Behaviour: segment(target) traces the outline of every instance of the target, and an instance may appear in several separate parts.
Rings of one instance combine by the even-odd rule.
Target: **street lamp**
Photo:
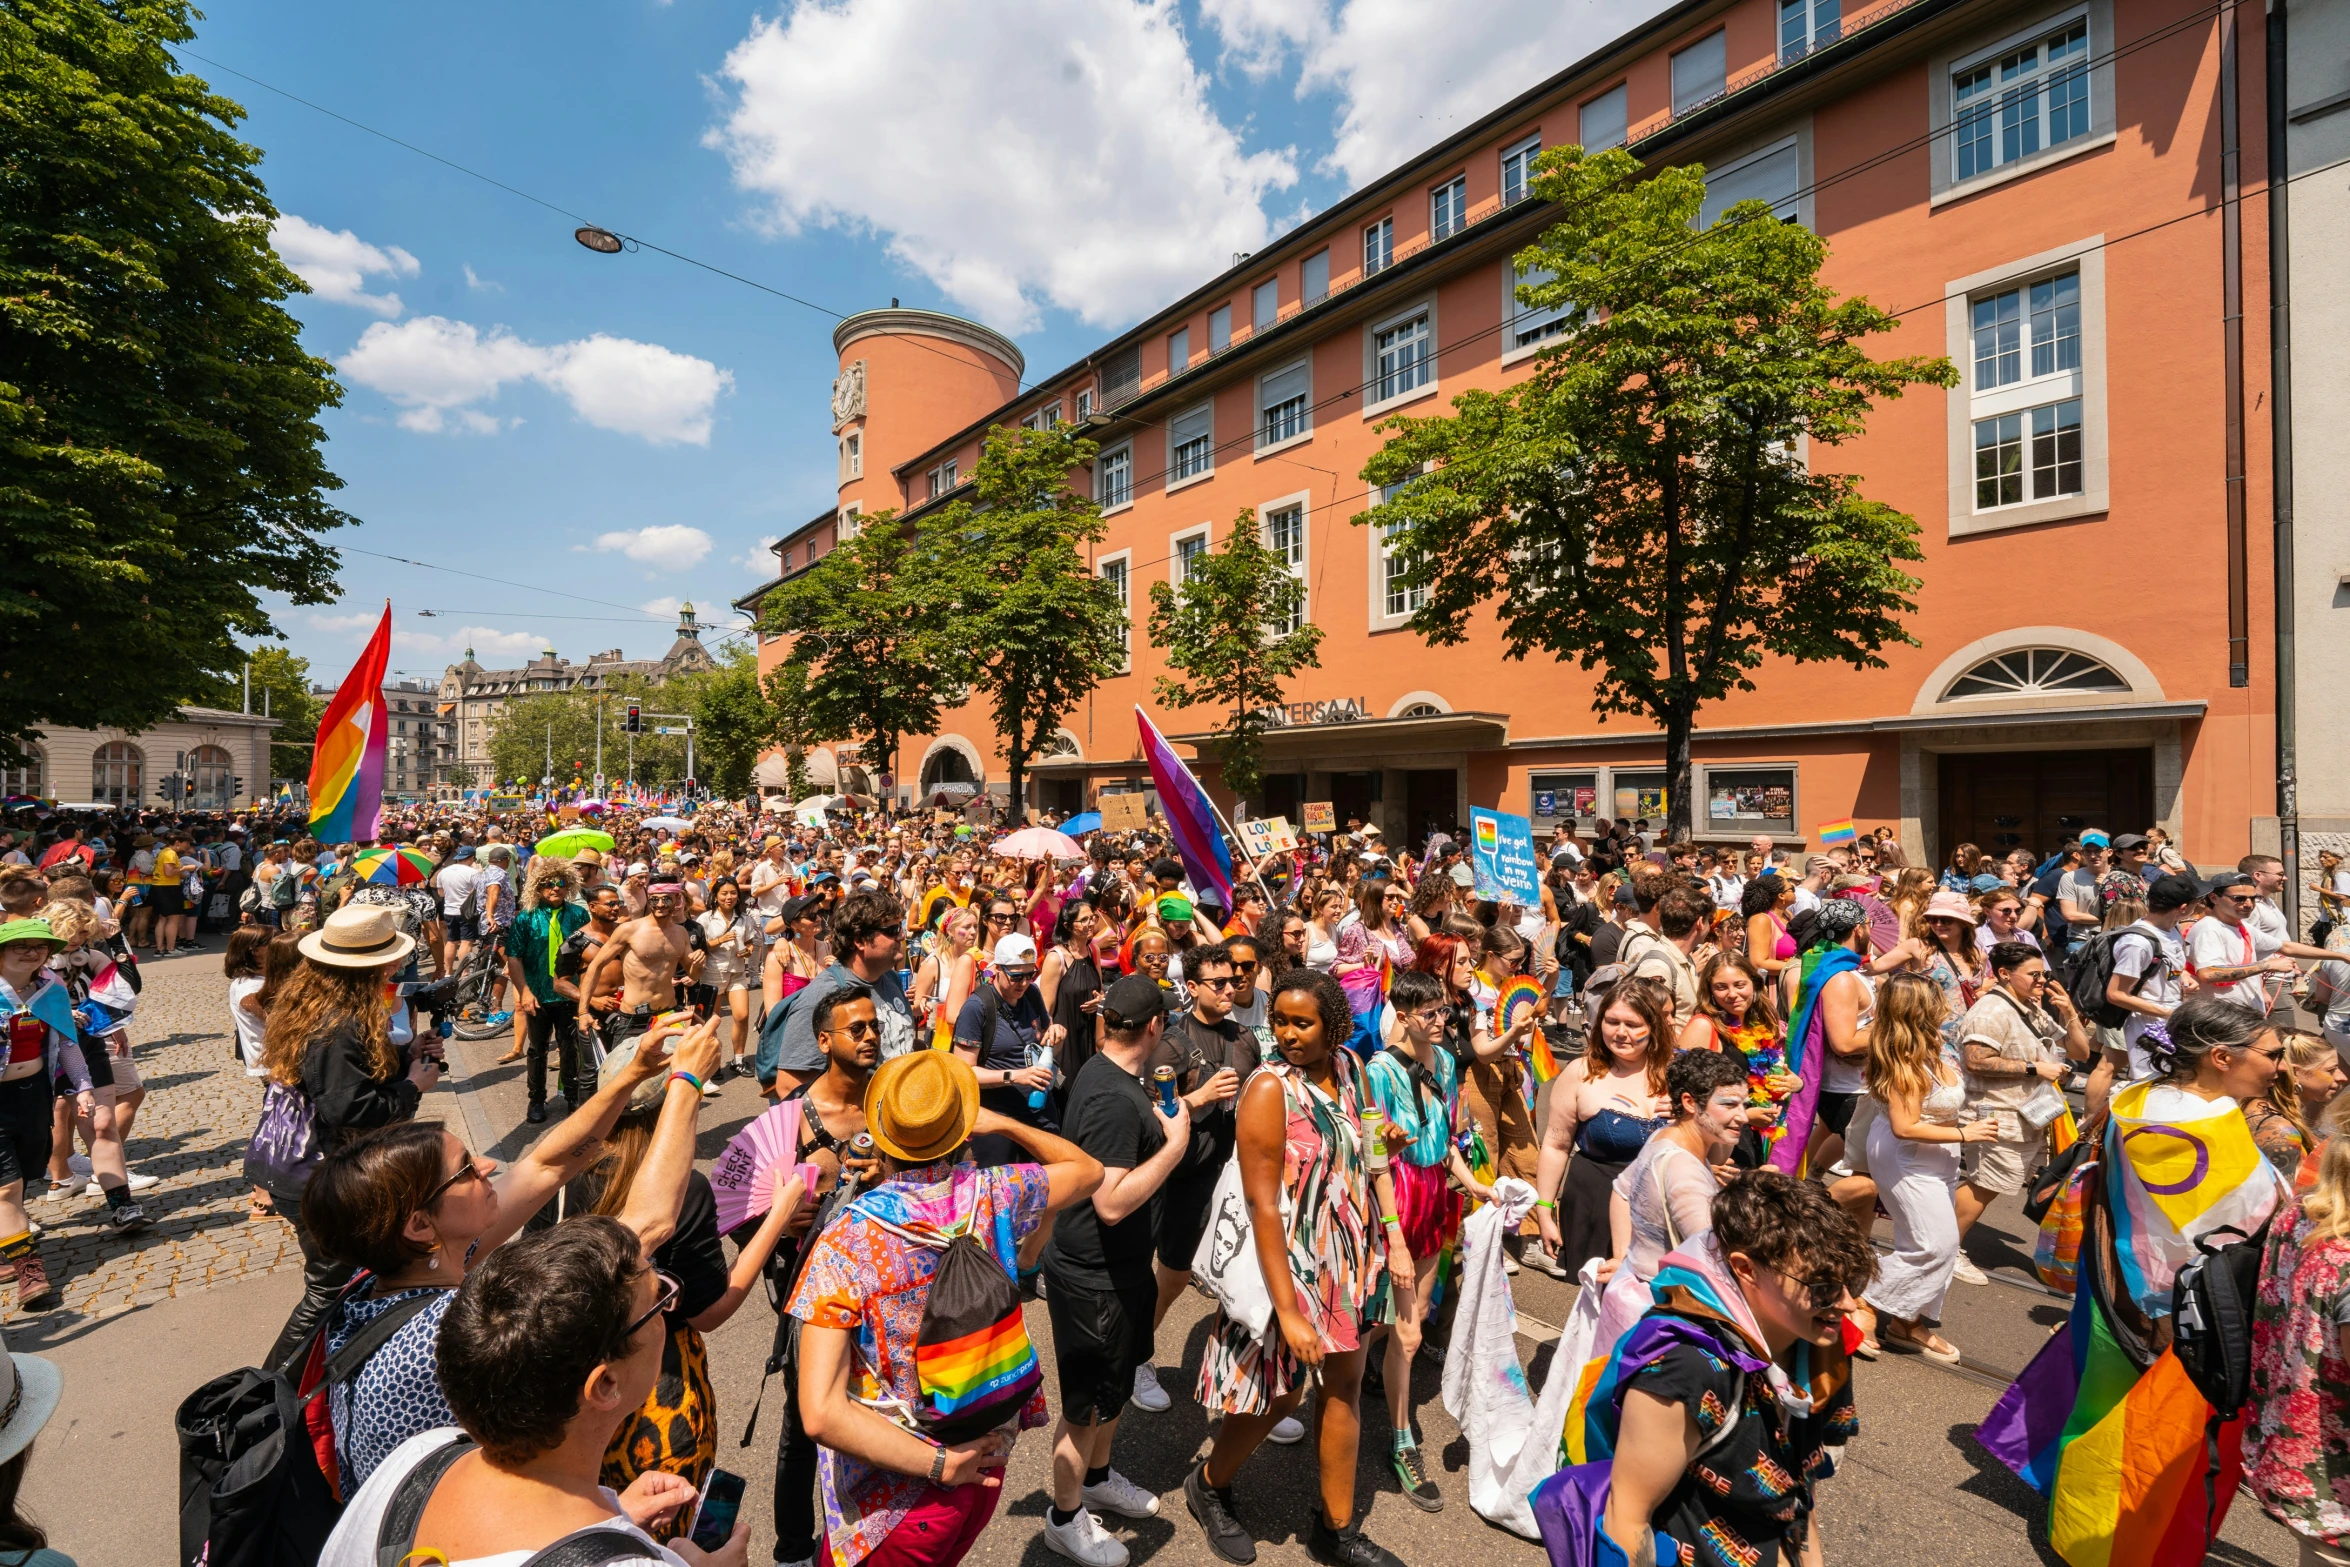
[[[584,224],[575,230],[575,239],[584,247],[601,254],[618,254],[625,248],[623,239],[613,232],[598,225]]]

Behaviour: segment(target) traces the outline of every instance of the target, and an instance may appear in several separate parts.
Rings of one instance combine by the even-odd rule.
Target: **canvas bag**
[[[1026,1332],[1020,1292],[994,1253],[971,1233],[971,1214],[958,1219],[950,1239],[904,1229],[859,1209],[864,1218],[906,1242],[943,1252],[927,1291],[915,1348],[919,1398],[911,1414],[917,1430],[944,1445],[970,1440],[1013,1422],[1042,1383],[1042,1370]]]
[[[270,1081],[265,1087],[263,1111],[248,1145],[244,1163],[245,1179],[273,1195],[294,1196],[300,1194],[323,1157],[314,1133],[313,1109],[305,1091]]]

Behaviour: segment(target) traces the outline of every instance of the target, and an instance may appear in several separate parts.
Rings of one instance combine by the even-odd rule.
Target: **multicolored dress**
[[[1428,1067],[1390,1046],[1374,1055],[1365,1069],[1365,1092],[1409,1144],[1397,1149],[1391,1140],[1390,1174],[1407,1245],[1415,1258],[1434,1257],[1457,1232],[1462,1210],[1461,1194],[1450,1185],[1445,1163],[1454,1145],[1455,1129],[1464,1124],[1459,1095],[1459,1068],[1449,1049],[1435,1048]]]
[[[2350,1536],[2350,1425],[2345,1424],[2345,1389],[2350,1387],[2350,1364],[2340,1355],[2340,1318],[2350,1306],[2350,1241],[2314,1238],[2299,1201],[2279,1213],[2272,1226],[2255,1307],[2251,1355],[2251,1394],[2243,1446],[2246,1485],[2265,1511],[2299,1535],[2339,1549]]]
[[[1296,1304],[1328,1354],[1359,1349],[1363,1327],[1394,1319],[1385,1285],[1385,1257],[1358,1116],[1363,1095],[1358,1064],[1342,1049],[1330,1057],[1338,1092],[1334,1098],[1284,1060],[1267,1061],[1260,1069],[1279,1081],[1287,1108],[1282,1187],[1289,1207],[1287,1249]],[[1219,1311],[1203,1356],[1197,1395],[1203,1407],[1239,1414],[1259,1413],[1304,1382],[1302,1368],[1281,1334],[1278,1318],[1269,1321],[1262,1342]]]

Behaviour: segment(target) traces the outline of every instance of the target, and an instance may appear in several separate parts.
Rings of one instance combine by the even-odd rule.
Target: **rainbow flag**
[[[1854,843],[1857,839],[1857,829],[1854,821],[1850,818],[1839,821],[1820,823],[1816,829],[1817,841],[1823,846]]]
[[[1768,1164],[1783,1173],[1800,1176],[1818,1106],[1828,1052],[1824,1016],[1818,1004],[1828,982],[1840,973],[1860,969],[1862,960],[1847,947],[1830,946],[1811,949],[1800,957],[1794,1020],[1787,1037],[1786,1070],[1803,1081],[1789,1100],[1782,1121],[1782,1135],[1772,1146]]]
[[[1227,910],[1233,908],[1231,855],[1211,803],[1203,787],[1138,704],[1135,709],[1141,740],[1159,799],[1186,874],[1195,890]]]
[[[392,614],[387,600],[379,625],[324,713],[319,726],[308,783],[311,806],[310,834],[322,846],[373,840],[377,831],[387,750],[387,723],[381,695],[388,664]]]

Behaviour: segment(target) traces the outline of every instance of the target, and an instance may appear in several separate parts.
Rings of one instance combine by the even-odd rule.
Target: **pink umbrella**
[[[1072,838],[1057,830],[1040,827],[1028,827],[1010,834],[993,845],[993,852],[1000,856],[1034,860],[1051,859],[1076,860],[1085,858],[1086,850]]]

